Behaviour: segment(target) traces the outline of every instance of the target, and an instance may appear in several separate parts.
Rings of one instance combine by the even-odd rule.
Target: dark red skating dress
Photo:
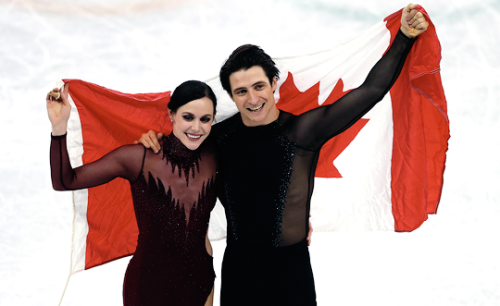
[[[93,187],[107,182],[117,177],[122,177],[130,181],[139,233],[136,251],[128,266],[125,278],[123,296],[125,305],[144,305],[203,306],[212,289],[215,276],[212,257],[207,253],[205,242],[210,213],[215,204],[216,157],[214,148],[207,140],[196,150],[192,151],[186,148],[173,134],[165,138],[161,154],[156,154],[140,145],[131,145],[123,146],[109,153],[97,161],[75,169],[71,168],[66,148],[66,136],[53,136],[51,146],[51,161],[53,187],[58,190],[70,190]]]

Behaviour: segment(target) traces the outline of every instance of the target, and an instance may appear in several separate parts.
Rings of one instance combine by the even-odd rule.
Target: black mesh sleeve
[[[415,40],[409,38],[399,31],[393,43],[387,52],[376,64],[371,70],[363,84],[358,88],[350,92],[332,104],[319,107],[303,114],[295,118],[288,133],[289,139],[295,142],[300,147],[311,150],[317,150],[328,140],[347,129],[357,121],[380,101],[388,92],[398,77],[401,71],[407,56]]]
[[[121,177],[133,182],[137,179],[142,169],[145,152],[145,148],[141,145],[127,145],[117,148],[96,161],[73,169],[71,166],[66,145],[66,135],[52,137],[50,152],[51,175],[54,190],[73,190],[94,187],[108,182],[117,177]]]

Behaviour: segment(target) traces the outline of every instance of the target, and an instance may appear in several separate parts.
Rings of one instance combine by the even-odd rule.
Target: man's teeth
[[[263,106],[264,104],[260,105],[259,107],[253,108],[249,108],[251,112],[252,111],[256,111],[260,110]]]
[[[197,135],[187,134],[186,132],[187,137],[194,139],[197,139],[201,137],[201,135]]]

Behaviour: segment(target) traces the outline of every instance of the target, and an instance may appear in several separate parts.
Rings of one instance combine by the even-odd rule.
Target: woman
[[[72,190],[98,186],[119,177],[129,180],[139,232],[137,248],[126,271],[123,295],[124,305],[151,305],[200,306],[213,304],[213,285],[215,277],[211,247],[207,237],[209,215],[215,204],[216,158],[214,146],[206,140],[215,116],[216,98],[210,86],[198,81],[186,81],[174,90],[168,105],[173,131],[163,142],[161,154],[156,154],[140,145],[126,145],[118,148],[92,163],[72,169],[66,147],[66,131],[71,107],[68,101],[68,88],[61,92],[61,101],[52,102],[48,93],[46,100],[49,118],[52,124],[51,160],[52,182],[55,190]]]

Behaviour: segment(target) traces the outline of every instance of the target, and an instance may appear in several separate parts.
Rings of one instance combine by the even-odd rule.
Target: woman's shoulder
[[[132,159],[137,156],[142,156],[144,155],[145,147],[141,144],[125,144],[127,145],[122,145],[114,149],[113,149],[108,153],[105,155],[115,156],[121,158]]]
[[[125,144],[127,145],[123,145],[116,149],[125,153],[133,155],[144,155],[144,153],[146,149],[143,144]]]

